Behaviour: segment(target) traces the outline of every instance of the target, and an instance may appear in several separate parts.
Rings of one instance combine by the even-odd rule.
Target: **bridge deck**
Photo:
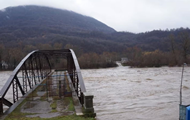
[[[77,101],[77,96],[75,96],[75,91],[72,87],[72,84],[67,72],[65,71],[56,71],[50,76],[49,76],[40,84],[38,86],[33,92],[29,94],[21,104],[10,114],[6,117],[6,119],[27,118],[33,117],[33,118],[37,117],[44,118],[49,118],[61,116],[63,117],[68,116],[72,117],[76,115],[82,115],[82,110],[78,100]]]

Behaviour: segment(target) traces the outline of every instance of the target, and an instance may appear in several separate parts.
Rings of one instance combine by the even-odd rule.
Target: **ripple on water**
[[[149,68],[139,68],[119,67],[116,68],[106,69],[86,70],[82,70],[82,73],[85,79],[84,79],[88,92],[92,93],[95,97],[94,98],[94,107],[97,114],[97,120],[103,120],[107,119],[112,120],[153,120],[151,119],[158,120],[178,120],[179,107],[179,90],[181,71],[180,67],[169,68],[171,67]],[[190,85],[190,81],[188,81],[188,72],[190,72],[190,68],[186,68],[186,74],[184,74],[184,79],[186,79],[185,84],[183,87],[184,91],[184,98],[183,100],[185,103],[190,95],[187,94],[190,90],[188,85]],[[92,77],[91,78],[89,82],[88,77]],[[92,85],[90,81],[94,81]],[[95,87],[93,84],[96,84]]]

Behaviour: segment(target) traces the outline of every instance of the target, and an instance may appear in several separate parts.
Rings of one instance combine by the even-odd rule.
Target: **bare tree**
[[[189,62],[187,60],[188,53],[189,55],[190,47],[190,42],[189,33],[187,32],[182,32],[179,37],[180,37],[181,42],[182,54],[183,58],[183,62],[185,63]]]
[[[177,49],[174,35],[172,33],[169,37],[170,46],[170,50],[172,54],[172,59],[173,63],[172,61],[173,65],[176,65],[178,63],[177,60]]]

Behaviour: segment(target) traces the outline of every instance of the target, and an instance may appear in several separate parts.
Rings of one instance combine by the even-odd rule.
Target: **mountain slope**
[[[99,31],[107,33],[114,32],[115,32],[115,30],[93,18],[86,16],[70,11],[52,8],[47,7],[35,6],[20,6],[16,7],[9,7],[2,11],[0,11],[0,27],[12,27],[13,29],[18,27],[22,28],[31,27],[45,28],[46,29],[50,27],[52,28],[50,29],[58,29],[62,31],[78,32],[81,31]]]
[[[187,29],[181,28],[176,29],[161,31],[163,30],[155,30],[148,32],[136,34],[128,32],[117,32],[113,29],[102,23],[93,18],[86,16],[70,11],[46,7],[36,6],[20,6],[16,7],[9,7],[4,10],[0,11],[0,45],[10,48],[21,46],[25,49],[29,50],[38,49],[42,49],[42,47],[39,47],[40,44],[47,44],[43,49],[52,49],[47,45],[52,46],[56,43],[62,45],[61,49],[69,45],[75,48],[79,49],[85,53],[88,52],[92,52],[101,53],[105,51],[112,52],[122,52],[129,47],[137,46],[143,50],[148,51],[153,51],[157,49],[164,51],[169,51],[170,40],[168,38],[169,34],[173,34],[177,43],[179,43],[179,37],[180,33],[187,31],[190,35],[190,29],[186,28]],[[32,45],[26,48],[26,45]]]
[[[60,44],[62,49],[69,46],[73,48],[79,49],[84,52],[95,52],[100,53],[104,51],[120,51],[125,48],[121,43],[117,43],[117,41],[109,41],[113,38],[109,35],[116,32],[115,30],[100,22],[93,18],[86,16],[70,11],[46,7],[36,6],[19,6],[17,7],[9,7],[4,10],[0,11],[0,45],[4,46],[7,48],[16,48],[21,47],[24,52],[29,52],[35,49],[54,49],[51,47],[55,44]]]

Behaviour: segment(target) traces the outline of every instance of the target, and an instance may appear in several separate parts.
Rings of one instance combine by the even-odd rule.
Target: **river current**
[[[97,120],[157,120],[179,120],[179,96],[180,84],[182,69],[181,67],[171,67],[149,68],[132,68],[120,66],[116,68],[102,69],[82,70],[82,72],[87,91],[94,95],[94,108],[97,115]],[[185,67],[183,83],[183,104],[190,104],[190,67]]]
[[[95,112],[97,113],[97,120],[159,120],[179,120],[179,96],[180,84],[182,69],[181,67],[171,67],[149,68],[134,68],[119,66],[119,67],[103,69],[93,69],[81,70],[87,91],[93,95],[94,95],[94,100],[93,98]],[[183,84],[183,104],[190,104],[190,67],[185,67],[184,73]],[[0,72],[0,89],[1,89],[12,72],[7,71],[5,72]]]

